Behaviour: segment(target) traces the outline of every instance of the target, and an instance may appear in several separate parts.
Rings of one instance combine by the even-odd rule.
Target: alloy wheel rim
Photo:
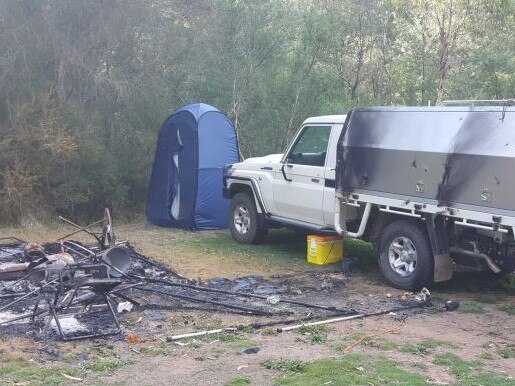
[[[417,255],[417,250],[411,240],[406,237],[396,237],[390,244],[388,251],[388,256],[390,265],[394,272],[403,277],[406,277],[412,275],[416,268],[418,256]]]
[[[243,205],[239,205],[236,209],[234,213],[234,225],[237,232],[241,234],[245,234],[248,233],[251,223],[249,211],[247,207]]]

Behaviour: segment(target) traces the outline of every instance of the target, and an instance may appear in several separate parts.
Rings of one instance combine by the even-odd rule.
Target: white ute
[[[270,227],[285,226],[307,229],[315,233],[337,233],[343,236],[371,241],[377,254],[380,269],[388,282],[396,287],[411,290],[450,279],[454,272],[490,271],[497,274],[514,272],[515,268],[515,203],[513,199],[515,155],[515,110],[504,101],[500,106],[472,107],[369,107],[355,108],[346,115],[312,117],[304,122],[285,153],[250,159],[226,167],[224,174],[224,196],[230,199],[229,226],[234,239],[242,243],[259,243]]]

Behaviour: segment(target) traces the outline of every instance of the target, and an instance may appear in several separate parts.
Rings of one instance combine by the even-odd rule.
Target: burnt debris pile
[[[55,338],[65,340],[93,338],[119,334],[122,330],[118,319],[126,317],[124,311],[161,310],[200,310],[206,312],[227,312],[258,317],[252,327],[259,327],[300,322],[323,318],[359,315],[357,311],[302,301],[290,293],[288,286],[267,281],[259,277],[248,277],[232,279],[217,279],[203,284],[181,276],[169,268],[150,259],[139,253],[127,242],[116,242],[109,212],[106,208],[104,218],[86,227],[82,227],[66,219],[61,219],[78,229],[55,242],[40,245],[13,238],[0,239],[0,336],[6,334],[27,336],[37,339]],[[95,238],[95,244],[87,245],[68,239],[79,232],[84,232]],[[97,233],[95,227],[101,228]]]

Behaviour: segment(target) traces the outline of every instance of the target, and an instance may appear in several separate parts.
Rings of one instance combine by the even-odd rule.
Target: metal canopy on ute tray
[[[340,194],[359,193],[377,195],[422,203],[493,213],[497,215],[515,216],[515,202],[512,195],[515,185],[515,108],[504,106],[474,107],[398,107],[356,108],[349,114],[338,143],[336,190]]]

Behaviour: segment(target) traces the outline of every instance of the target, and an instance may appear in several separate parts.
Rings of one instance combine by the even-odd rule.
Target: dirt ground
[[[173,310],[149,310],[124,314],[122,321],[124,335],[120,337],[76,342],[36,341],[3,335],[0,344],[0,384],[48,384],[187,385],[355,384],[357,378],[346,378],[342,375],[324,382],[316,376],[306,378],[315,367],[323,360],[343,361],[347,357],[357,361],[348,373],[368,380],[363,384],[413,384],[401,375],[408,372],[430,384],[515,384],[515,298],[508,293],[486,284],[488,277],[456,278],[453,283],[431,289],[433,306],[412,312],[391,314],[330,324],[325,328],[307,328],[291,332],[277,333],[275,328],[253,329],[167,343],[166,336],[225,326],[241,326],[256,322],[256,317],[216,312]],[[313,267],[305,263],[303,239],[288,233],[289,245],[272,241],[272,246],[242,248],[232,243],[225,232],[191,233],[160,229],[148,226],[128,225],[119,228],[118,238],[129,239],[138,251],[168,265],[181,275],[202,280],[258,275],[299,289],[298,296],[310,302],[369,312],[385,309],[409,295],[384,283],[375,269],[351,275],[341,273],[339,266]],[[61,227],[44,232],[18,231],[21,238],[37,241],[47,240],[62,232]],[[455,312],[444,312],[443,302],[450,299],[460,301],[461,307]],[[389,359],[393,373],[375,368],[373,360]],[[128,343],[128,334],[136,334],[140,342]],[[263,322],[267,319],[261,316],[257,321]]]

